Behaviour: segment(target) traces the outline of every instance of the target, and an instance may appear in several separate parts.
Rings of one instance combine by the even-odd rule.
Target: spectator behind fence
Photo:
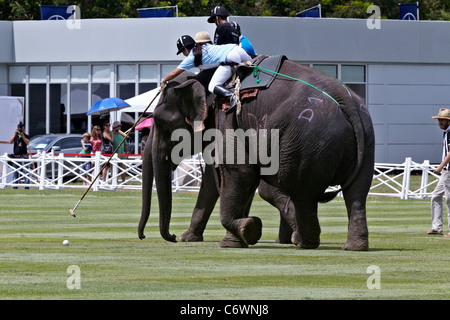
[[[101,152],[102,141],[101,130],[100,126],[96,125],[92,129],[90,141],[92,144],[92,153],[96,153],[97,151]]]
[[[84,133],[82,138],[81,141],[82,149],[80,153],[80,154],[85,155],[89,155],[89,156],[83,156],[90,158],[90,156],[92,152],[92,142],[90,142],[91,137],[89,133]],[[88,160],[86,163],[82,165],[82,169],[81,173],[84,173],[84,175],[90,182],[90,176],[88,172],[91,168],[91,162],[88,158]],[[86,184],[85,182],[82,184]]]
[[[14,133],[9,142],[10,144],[14,144],[13,149],[13,154],[9,156],[12,158],[27,158],[28,150],[28,146],[30,137],[25,132],[25,127],[23,123],[19,122],[18,126]],[[13,173],[13,178],[15,183],[19,183],[19,172],[23,172],[23,169],[17,170]],[[29,180],[27,177],[26,173],[24,173],[24,183],[29,185]],[[12,165],[16,169],[20,167],[15,164]],[[21,161],[20,164],[22,166],[25,164]],[[17,186],[12,188],[17,189]],[[29,187],[24,188],[29,190]]]
[[[112,134],[110,130],[110,123],[106,122],[103,125],[102,142],[101,153],[103,154],[110,155],[114,152],[113,145],[113,138]],[[104,183],[105,182],[110,165],[109,164],[104,166],[102,174],[103,178]]]
[[[120,149],[116,150],[118,155],[128,153],[128,147],[126,139],[122,144],[121,143],[124,138],[120,132],[121,132],[121,124],[118,120],[113,123],[113,147],[115,151],[121,144]],[[122,182],[125,182],[126,176],[126,175],[125,171],[123,171],[121,175],[122,179]],[[126,167],[123,163],[119,162],[119,166],[124,170],[126,169]],[[126,157],[120,156],[119,155],[119,159],[126,159]]]

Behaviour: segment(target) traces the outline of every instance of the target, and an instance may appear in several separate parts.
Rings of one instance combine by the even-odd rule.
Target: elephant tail
[[[357,160],[355,168],[338,190],[328,191],[321,196],[319,200],[320,203],[324,203],[328,202],[332,200],[343,190],[350,186],[357,177],[363,164],[365,152],[365,131],[364,127],[363,122],[360,115],[361,105],[361,101],[357,101],[357,98],[353,96],[344,85],[343,86],[347,91],[350,96],[349,103],[341,103],[341,109],[349,122],[352,126],[355,137],[357,150]]]
[[[338,193],[342,191],[342,188],[339,189],[335,191],[330,191],[326,192],[320,197],[318,202],[321,203],[326,203],[334,199],[338,194]]]

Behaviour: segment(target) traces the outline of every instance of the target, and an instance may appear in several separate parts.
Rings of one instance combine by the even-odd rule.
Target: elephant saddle
[[[272,56],[258,55],[255,59],[239,64],[236,72],[236,76],[234,80],[230,81],[229,88],[235,91],[237,96],[238,114],[240,111],[241,102],[256,97],[260,89],[268,89],[276,77],[281,66],[287,57],[283,55]],[[222,109],[224,110],[228,109],[230,102],[226,99],[220,99],[218,104],[222,105]],[[259,68],[255,68],[256,65]]]
[[[283,55],[279,55],[275,56],[258,56],[254,59],[240,64],[239,65],[236,72],[240,80],[240,91],[243,91],[247,89],[252,89],[256,88],[263,89],[269,88],[276,76],[281,66],[286,59],[287,61],[287,57]],[[255,68],[256,65],[259,68]]]

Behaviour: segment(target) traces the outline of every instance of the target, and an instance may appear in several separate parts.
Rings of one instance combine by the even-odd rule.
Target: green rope
[[[256,83],[260,82],[259,76],[259,72],[260,70],[272,73],[281,76],[297,81],[301,82],[307,85],[320,92],[332,100],[338,107],[342,109],[341,105],[332,97],[327,93],[322,90],[303,80],[288,76],[274,71],[259,67],[260,66],[254,66],[253,73],[253,77],[257,78],[256,79]]]

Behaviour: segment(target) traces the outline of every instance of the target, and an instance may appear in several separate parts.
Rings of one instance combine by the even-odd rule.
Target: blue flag
[[[400,6],[400,10],[399,19],[402,20],[419,20],[418,4],[420,4],[417,2],[415,3],[403,3],[399,4]]]
[[[308,9],[301,12],[296,13],[296,17],[311,17],[320,18],[321,16],[321,9],[320,5],[313,7]]]
[[[72,16],[73,12],[67,12],[67,8],[70,6],[64,6],[44,5],[40,5],[41,15],[41,20],[66,20]]]
[[[146,18],[165,17],[174,17],[174,9],[164,9],[156,10],[142,9],[138,9],[139,13],[141,18]]]

